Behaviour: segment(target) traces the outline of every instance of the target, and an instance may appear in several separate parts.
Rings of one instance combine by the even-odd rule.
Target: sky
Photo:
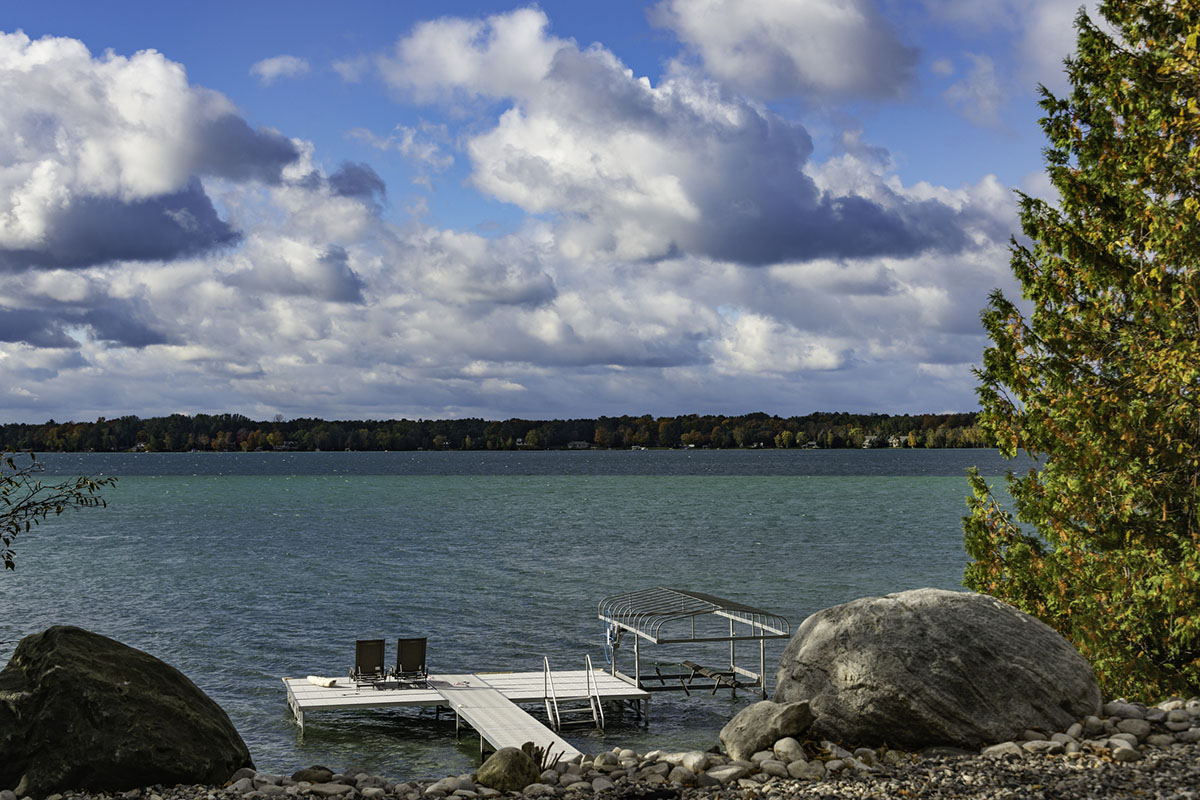
[[[988,343],[978,318],[992,289],[1020,296],[1008,265],[1010,237],[1019,233],[1015,191],[1053,198],[1043,170],[1037,86],[1063,93],[1078,0],[617,0],[529,5],[460,0],[437,2],[86,2],[5,0],[0,18],[0,423],[231,412],[255,418],[561,418],[605,415],[968,411],[977,407],[973,369]]]

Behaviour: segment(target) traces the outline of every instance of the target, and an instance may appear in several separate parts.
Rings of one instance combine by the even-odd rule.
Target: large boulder
[[[0,788],[12,788],[18,796],[40,797],[67,790],[116,791],[156,784],[221,784],[240,768],[253,766],[249,752],[224,711],[179,671],[147,653],[77,627],[57,626],[22,639],[0,675]]]
[[[728,755],[734,759],[747,761],[757,752],[770,749],[781,739],[801,736],[813,722],[814,717],[807,702],[799,702],[780,704],[766,699],[744,708],[723,727],[719,735]]]
[[[808,701],[816,717],[812,730],[818,736],[848,743],[909,748],[944,745],[973,748],[1018,737],[1026,729],[1059,730],[1101,709],[1101,694],[1093,670],[1068,641],[1044,623],[992,597],[971,593],[921,588],[877,598],[865,598],[815,613],[802,623],[785,650],[776,674],[776,702]]]
[[[539,782],[541,773],[532,758],[522,750],[514,747],[503,747],[496,751],[481,765],[476,775],[476,782],[486,787],[503,792],[520,792],[527,786]]]

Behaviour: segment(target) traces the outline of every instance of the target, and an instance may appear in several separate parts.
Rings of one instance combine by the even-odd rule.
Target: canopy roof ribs
[[[704,593],[674,588],[653,587],[610,596],[600,600],[597,613],[601,620],[656,644],[687,642],[755,640],[791,637],[790,622],[784,617],[740,603]],[[729,635],[697,635],[695,620],[704,616],[722,617],[730,621]],[[750,633],[735,633],[733,622],[750,626]],[[671,624],[689,620],[690,626]]]

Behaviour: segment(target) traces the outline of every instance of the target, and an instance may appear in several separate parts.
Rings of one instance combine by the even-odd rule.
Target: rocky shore
[[[622,748],[550,766],[519,792],[504,793],[477,782],[477,773],[423,781],[396,781],[348,769],[340,774],[315,766],[284,777],[243,768],[225,786],[154,786],[113,794],[54,794],[45,800],[264,800],[295,797],[304,800],[470,800],[493,797],[642,798],[649,800],[789,800],[793,798],[1156,798],[1162,800],[1194,800],[1200,797],[1200,698],[1174,698],[1152,707],[1116,700],[1105,705],[1101,715],[1090,716],[1059,732],[1027,731],[1021,739],[989,746],[977,753],[937,748],[915,753],[883,748],[847,748],[834,743],[782,739],[744,762],[713,752],[668,753],[657,751],[641,754]],[[2,791],[0,800],[22,800],[10,791]]]

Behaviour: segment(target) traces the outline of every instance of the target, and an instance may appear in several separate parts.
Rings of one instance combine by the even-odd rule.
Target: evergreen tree
[[[1005,599],[1057,628],[1092,662],[1107,694],[1147,699],[1200,690],[1200,488],[1200,87],[1200,4],[1195,0],[1144,2],[1113,0],[1103,3],[1104,29],[1080,13],[1076,56],[1066,62],[1072,91],[1063,100],[1042,89],[1048,173],[1060,196],[1059,206],[1021,195],[1021,226],[1033,245],[1012,244],[1012,267],[1032,308],[1028,317],[997,292],[982,317],[994,345],[985,351],[980,377],[981,425],[995,445],[1010,457],[1023,450],[1038,462],[1025,476],[1008,476],[1016,514],[1004,510],[977,474],[970,477],[974,493],[965,525],[968,587]]]

